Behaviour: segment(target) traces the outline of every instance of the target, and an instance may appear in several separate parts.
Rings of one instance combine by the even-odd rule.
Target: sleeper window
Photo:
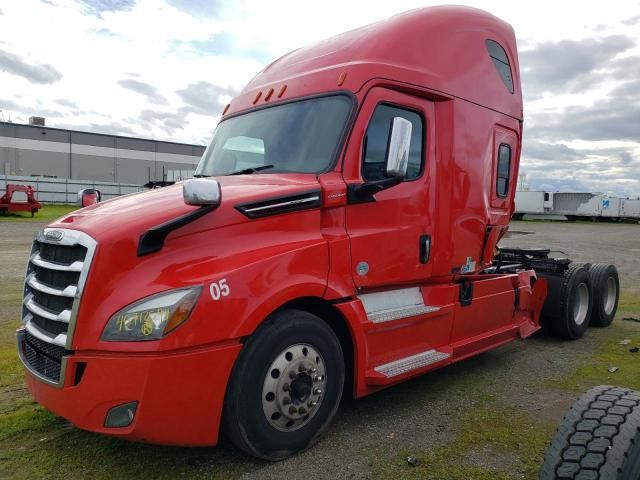
[[[412,132],[406,180],[411,180],[420,176],[423,168],[423,133],[424,129],[422,117],[418,113],[389,105],[382,104],[377,106],[368,126],[365,137],[363,167],[362,175],[365,181],[377,181],[385,178],[385,160],[393,118],[402,117],[412,123]]]
[[[511,155],[511,147],[506,144],[501,144],[499,148],[498,157],[496,188],[496,192],[497,196],[503,198],[507,196],[509,187]]]

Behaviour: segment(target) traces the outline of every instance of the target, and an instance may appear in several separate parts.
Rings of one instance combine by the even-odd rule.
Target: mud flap
[[[521,308],[530,314],[530,320],[526,321],[521,324],[520,333],[521,339],[531,335],[540,328],[540,316],[547,294],[547,284],[546,280],[542,278],[538,278],[533,285],[530,293],[526,302],[521,300]]]

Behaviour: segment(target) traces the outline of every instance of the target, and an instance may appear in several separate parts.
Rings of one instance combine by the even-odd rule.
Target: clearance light
[[[197,287],[169,291],[148,297],[125,308],[111,317],[104,330],[101,339],[107,341],[139,341],[158,340],[172,331],[187,320],[197,301],[201,291],[201,287]]]

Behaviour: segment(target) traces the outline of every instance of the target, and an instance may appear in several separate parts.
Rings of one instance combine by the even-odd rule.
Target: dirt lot
[[[547,444],[560,417],[580,391],[597,384],[612,383],[640,389],[640,359],[618,343],[625,337],[640,346],[640,324],[619,320],[626,315],[640,316],[640,225],[516,222],[504,244],[530,246],[543,245],[563,251],[570,257],[580,261],[606,261],[619,265],[624,291],[617,321],[607,330],[590,329],[585,338],[576,342],[562,342],[539,335],[504,347],[361,400],[344,402],[332,427],[316,447],[288,461],[272,464],[256,461],[223,442],[219,447],[195,449],[157,447],[123,442],[79,430],[34,405],[26,393],[15,352],[13,332],[17,326],[22,277],[31,239],[42,223],[33,222],[0,222],[0,372],[0,478],[279,478],[348,478],[523,479],[534,478]],[[409,466],[405,458],[412,453],[421,461],[418,466]],[[606,370],[611,364],[620,367],[614,375]]]

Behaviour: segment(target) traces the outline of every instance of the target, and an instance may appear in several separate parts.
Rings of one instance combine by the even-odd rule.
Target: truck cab
[[[276,461],[310,446],[329,424],[343,395],[360,397],[538,331],[547,286],[531,267],[502,271],[494,263],[498,240],[506,233],[513,210],[522,136],[522,97],[515,36],[511,26],[484,11],[461,7],[436,7],[411,11],[294,51],[266,66],[226,108],[192,180],[87,206],[50,224],[36,237],[28,265],[18,350],[26,369],[26,383],[36,401],[81,428],[122,438],[171,445],[216,445],[221,427],[236,445],[258,457]]]

